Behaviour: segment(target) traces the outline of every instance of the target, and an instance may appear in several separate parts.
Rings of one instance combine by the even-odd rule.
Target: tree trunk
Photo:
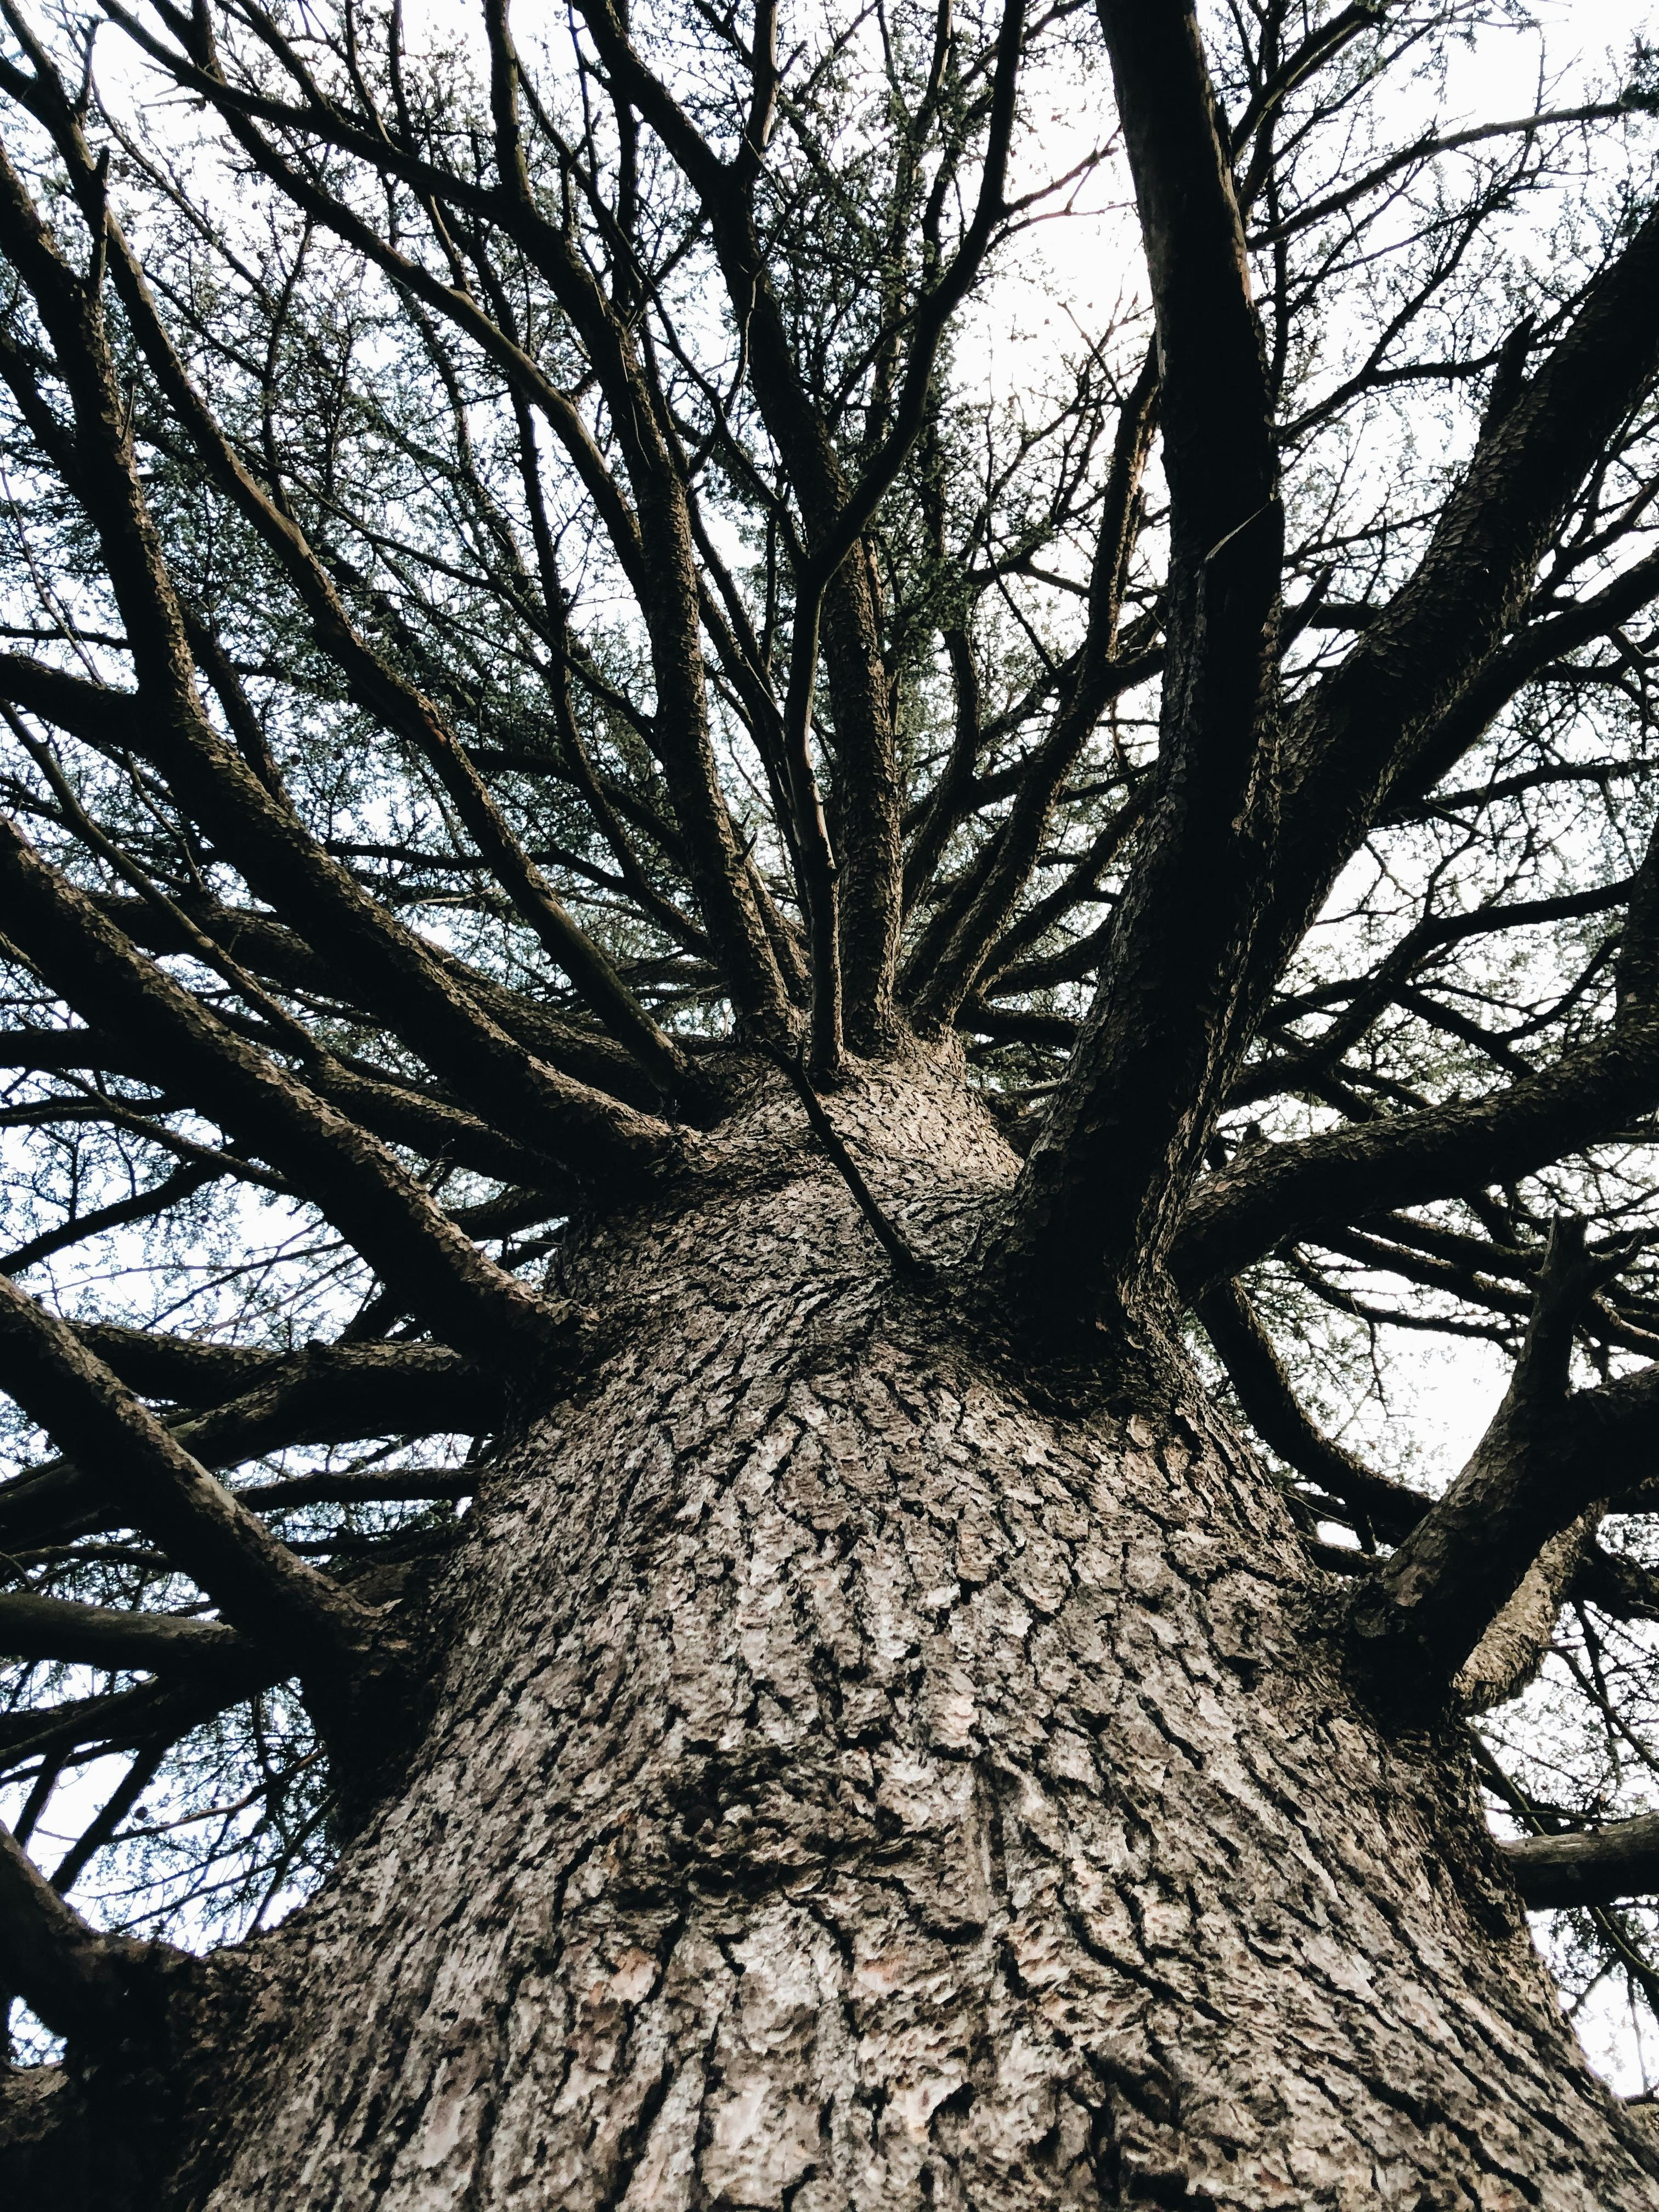
[[[1042,1391],[942,1294],[899,1285],[781,1082],[718,1137],[728,1171],[572,1252],[570,1290],[628,1316],[614,1353],[586,1393],[532,1425],[490,1477],[440,1602],[446,1646],[436,1715],[398,1796],[373,1816],[319,1898],[243,1955],[240,2023],[209,2063],[204,2122],[175,2190],[215,2212],[638,2211],[657,2208],[1200,2207],[1652,2208],[1659,2155],[1579,2055],[1479,1814],[1457,1733],[1400,1735],[1344,1680],[1340,1588],[1308,1561],[1273,1482],[1192,1387]],[[960,1247],[1016,1162],[945,1069],[875,1072],[829,1107],[906,1235],[935,1256]]]

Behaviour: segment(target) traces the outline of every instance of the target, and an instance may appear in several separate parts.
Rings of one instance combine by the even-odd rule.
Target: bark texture
[[[1466,1711],[1485,1712],[1519,1694],[1537,1674],[1548,1654],[1560,1609],[1581,1571],[1607,1508],[1605,1498],[1547,1543],[1508,1602],[1492,1622],[1454,1681],[1454,1691]]]
[[[320,1897],[243,1958],[244,2024],[215,2061],[224,2137],[200,2146],[176,2193],[215,2212],[484,2212],[951,2207],[994,2212],[1146,2204],[1601,2212],[1659,2203],[1659,2154],[1588,2069],[1558,2010],[1452,1735],[1388,1735],[1344,1680],[1336,1583],[1308,1561],[1268,1479],[1194,1393],[1042,1396],[949,1298],[896,1280],[781,1079],[720,1134],[721,1176],[573,1246],[565,1275],[574,1297],[629,1300],[627,1335],[586,1394],[534,1425],[490,1477],[451,1583],[437,1714],[401,1793],[368,1823]],[[945,1068],[872,1072],[829,1109],[911,1246],[947,1262],[1016,1160]]]

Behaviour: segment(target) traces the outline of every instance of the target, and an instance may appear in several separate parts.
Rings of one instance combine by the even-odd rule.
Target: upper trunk
[[[205,2059],[215,2122],[188,2148],[181,2197],[228,2212],[418,2208],[973,2207],[1218,2206],[1650,2208],[1659,2155],[1586,2068],[1533,1952],[1514,1892],[1486,1838],[1456,1736],[1390,1734],[1344,1680],[1336,1586],[1308,1560],[1272,1481],[1192,1389],[1128,1385],[1041,1391],[947,1297],[897,1285],[781,1080],[720,1138],[726,1171],[687,1185],[672,1207],[594,1232],[567,1257],[570,1291],[629,1314],[628,1334],[586,1394],[533,1425],[492,1474],[450,1580],[437,1711],[404,1785],[356,1839],[320,1897],[246,1954],[243,2024]],[[946,1257],[1016,1162],[947,1073],[874,1073],[830,1106],[913,1245]]]

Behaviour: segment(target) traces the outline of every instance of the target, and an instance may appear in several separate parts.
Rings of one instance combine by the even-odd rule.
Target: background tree
[[[1648,1257],[1659,1066],[1659,857],[1649,794],[1659,280],[1649,60],[1510,116],[1440,120],[1463,47],[1524,23],[1507,4],[1243,6],[1197,21],[1177,0],[776,14],[579,6],[556,31],[483,13],[102,2],[96,22],[1,5],[5,788],[0,875],[14,1241],[0,1284],[0,1369],[27,1464],[0,1492],[11,1831],[0,1838],[0,1972],[64,2055],[3,2075],[0,2172],[54,2205],[548,2205],[1651,2204],[1659,2144],[1588,2069],[1532,1948],[1522,1906],[1560,1908],[1569,1985],[1659,1994],[1640,1899],[1652,1893],[1659,1280]],[[1407,1330],[1474,1342],[1503,1360],[1490,1426],[1449,1487],[1352,1417]],[[1065,216],[1119,303],[1050,302],[1071,333],[1000,393],[988,322],[1018,315],[1034,227]],[[23,1850],[117,1756],[119,1773],[62,1860]],[[102,1931],[65,1900],[103,1868]]]

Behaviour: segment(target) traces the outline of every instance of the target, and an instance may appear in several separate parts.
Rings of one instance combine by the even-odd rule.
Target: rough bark
[[[241,2005],[200,2064],[222,2125],[195,2128],[170,2201],[228,2212],[283,2208],[622,2207],[1650,2207],[1659,2156],[1584,2065],[1537,1960],[1452,1729],[1401,1734],[1374,1721],[1343,1673],[1338,1586],[1310,1561],[1267,1476],[1181,1378],[1142,1363],[1038,1392],[945,1290],[894,1275],[781,1078],[769,1074],[724,1137],[726,1175],[684,1187],[677,1208],[609,1225],[566,1261],[576,1295],[629,1293],[635,1326],[585,1395],[534,1424],[488,1477],[433,1628],[445,1650],[433,1723],[403,1785],[366,1824],[320,1896],[220,1973]],[[1017,1160],[945,1072],[872,1074],[830,1104],[880,1203],[914,1249],[947,1262]]]
[[[1485,1712],[1516,1696],[1536,1676],[1550,1648],[1555,1623],[1565,1597],[1578,1576],[1607,1507],[1604,1499],[1548,1540],[1529,1568],[1516,1590],[1487,1628],[1454,1681],[1455,1692],[1466,1711]]]

